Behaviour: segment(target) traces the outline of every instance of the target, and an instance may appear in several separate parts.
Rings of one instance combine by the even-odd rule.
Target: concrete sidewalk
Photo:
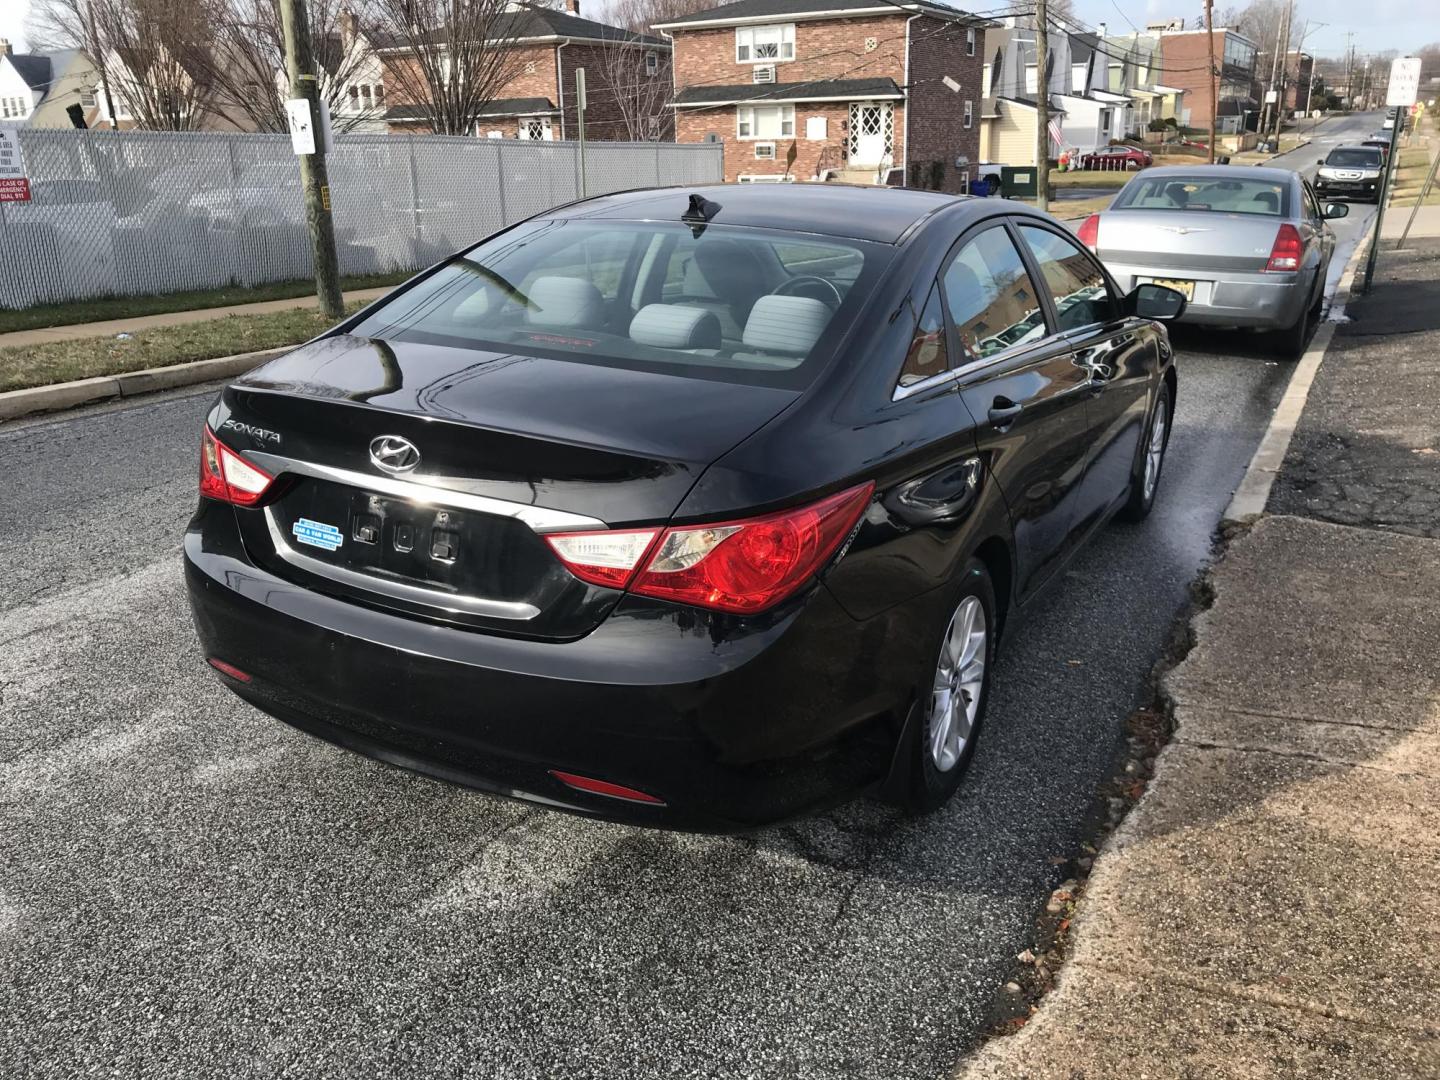
[[[31,346],[48,342],[131,333],[157,327],[191,324],[232,315],[256,315],[301,308],[316,308],[319,300],[313,295],[215,308],[198,309],[13,332],[0,335],[0,349]],[[393,286],[347,291],[343,295],[345,303],[374,300],[392,291]]]
[[[1440,950],[1433,948],[1440,904],[1440,663],[1440,542],[1274,516],[1237,541],[1214,573],[1215,606],[1197,621],[1197,646],[1166,681],[1178,725],[1148,791],[1098,859],[1073,929],[1075,947],[1056,988],[1019,1034],[991,1042],[959,1074],[969,1080],[1147,1078],[1440,1078],[1440,1027],[1431,1005],[1440,986]]]
[[[1214,605],[1194,622],[1194,649],[1162,682],[1176,725],[1144,796],[1101,851],[1071,927],[1073,947],[1056,987],[1018,1034],[990,1042],[958,1070],[965,1080],[1096,1080],[1125,1077],[1440,1080],[1440,1025],[1433,1008],[1440,985],[1440,660],[1440,241],[1429,240],[1403,258],[1383,253],[1375,290],[1354,306],[1323,362],[1271,498],[1271,515],[1235,540],[1210,575]]]

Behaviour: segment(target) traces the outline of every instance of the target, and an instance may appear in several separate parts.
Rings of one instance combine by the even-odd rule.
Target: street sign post
[[[1387,107],[1408,107],[1416,103],[1418,92],[1422,63],[1420,57],[1399,57],[1392,62],[1386,102]]]
[[[29,202],[31,197],[28,178],[25,172],[23,153],[20,145],[17,126],[12,125],[0,126],[0,202]]]

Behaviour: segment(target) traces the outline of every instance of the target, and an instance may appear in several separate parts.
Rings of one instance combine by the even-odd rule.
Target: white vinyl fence
[[[304,278],[313,273],[298,165],[288,135],[20,129],[20,140],[33,195],[29,203],[0,203],[0,307],[17,308],[109,296],[161,293]],[[581,196],[580,153],[576,143],[375,134],[339,136],[327,160],[340,266],[345,275],[419,269],[503,226]],[[585,195],[645,186],[718,182],[723,177],[722,148],[717,144],[587,142],[584,153]]]

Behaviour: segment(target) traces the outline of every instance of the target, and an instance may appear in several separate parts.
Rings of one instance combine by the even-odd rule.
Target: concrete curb
[[[1309,347],[1295,367],[1286,390],[1256,451],[1221,520],[1222,525],[1242,523],[1263,514],[1274,481],[1283,464],[1289,445],[1303,412],[1312,384],[1334,335],[1338,321],[1326,321],[1316,332]],[[1351,295],[1356,274],[1371,243],[1379,242],[1372,234],[1368,242],[1358,243],[1336,288],[1336,297]],[[1331,319],[1344,312],[1344,303],[1332,304]]]
[[[168,366],[0,393],[0,423],[37,413],[55,411],[115,398],[126,398],[140,394],[186,386],[239,375],[264,362],[288,351],[295,346],[277,348]]]

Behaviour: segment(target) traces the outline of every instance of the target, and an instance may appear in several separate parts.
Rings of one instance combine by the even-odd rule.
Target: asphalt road
[[[204,1077],[942,1077],[983,1031],[994,999],[1059,873],[1051,857],[1075,854],[1081,820],[1210,547],[1212,532],[1290,373],[1239,335],[1181,333],[1179,408],[1156,512],[1143,526],[1112,525],[1074,564],[1002,650],[987,729],[965,788],[942,813],[912,821],[864,799],[819,818],[741,838],[688,837],[610,826],[482,796],[361,759],[297,733],[236,700],[209,675],[193,640],[179,572],[179,539],[193,505],[199,428],[212,391],[179,393],[0,428],[0,818],[5,858],[0,900],[0,1077]]]
[[[1271,159],[1266,165],[1287,168],[1300,172],[1313,182],[1318,168],[1317,161],[1325,157],[1335,146],[1359,143],[1381,128],[1384,117],[1383,110],[1369,112],[1338,115],[1322,119],[1313,125],[1303,124],[1301,130],[1311,141],[1297,149]],[[1327,284],[1327,293],[1333,293],[1345,265],[1359,240],[1363,236],[1376,212],[1376,206],[1367,203],[1351,202],[1349,215],[1345,218],[1331,221],[1330,225],[1336,234],[1337,244]]]

